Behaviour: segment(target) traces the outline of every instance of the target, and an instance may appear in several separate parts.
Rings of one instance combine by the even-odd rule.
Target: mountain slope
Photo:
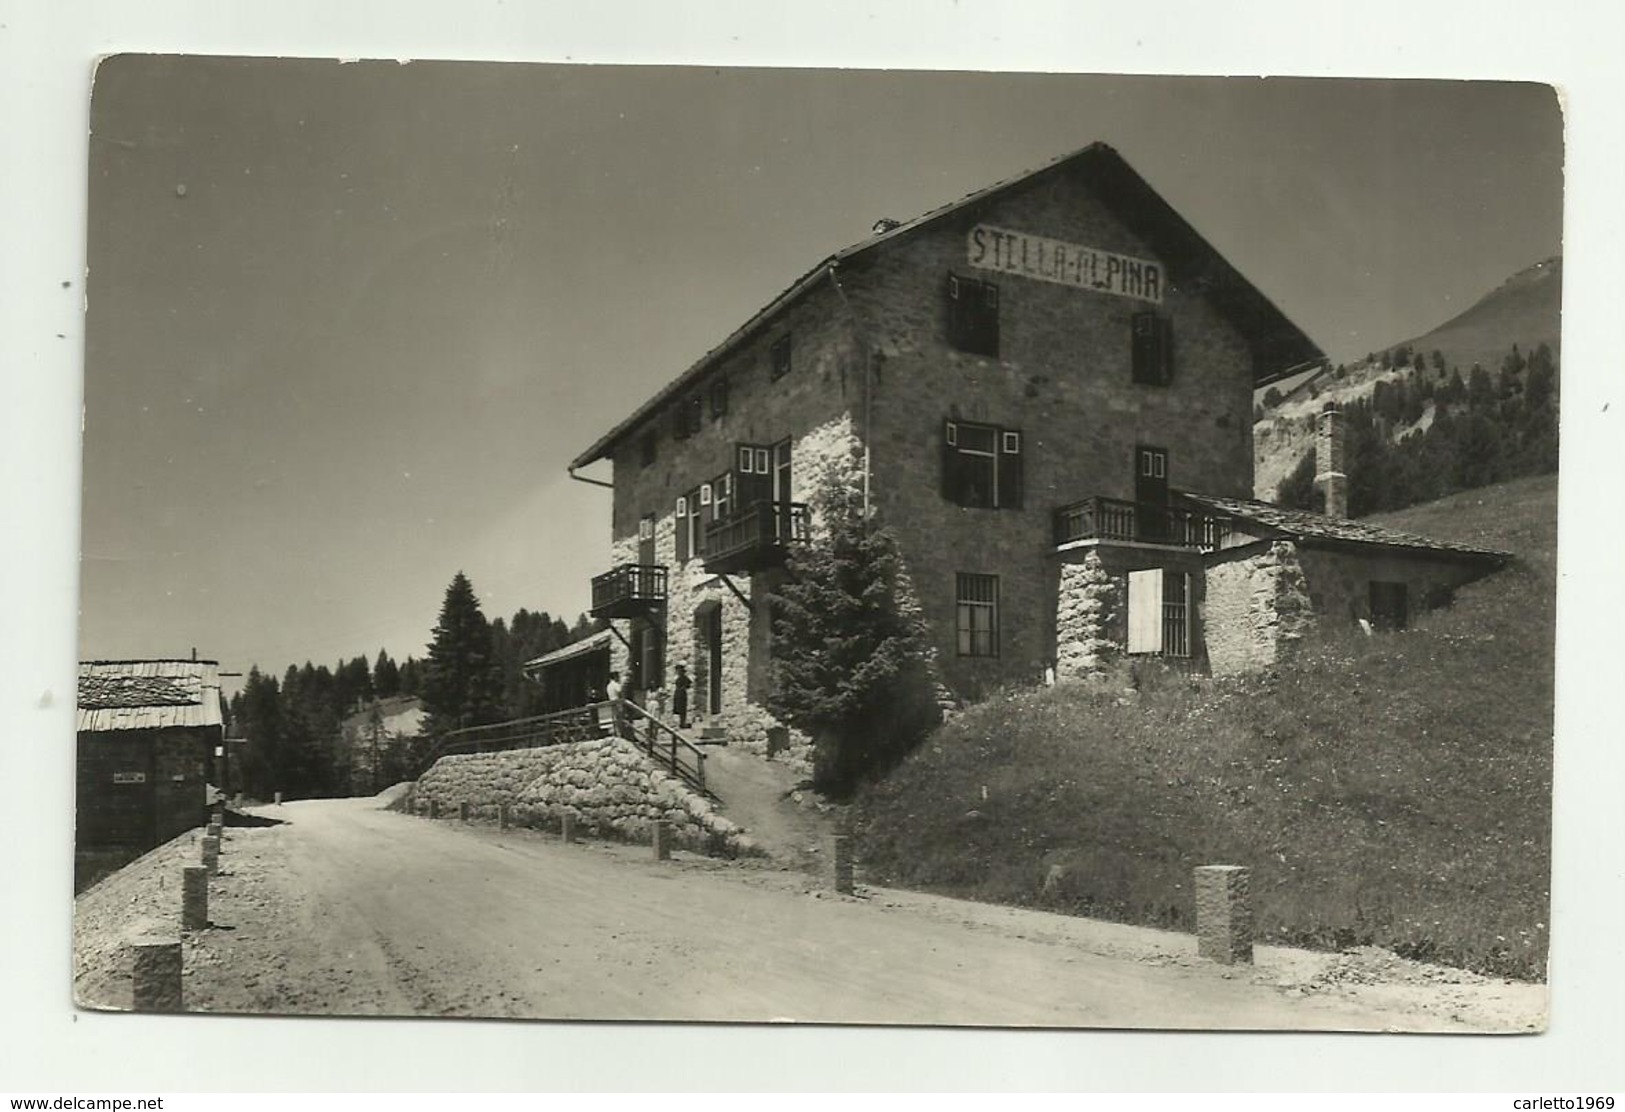
[[[1427,372],[1435,381],[1446,379],[1453,368],[1465,379],[1477,363],[1494,375],[1515,343],[1526,356],[1543,343],[1559,355],[1562,259],[1556,256],[1519,271],[1460,314],[1424,334],[1384,350],[1376,359],[1335,369],[1328,367],[1297,383],[1254,424],[1254,496],[1272,500],[1281,483],[1313,446],[1313,416],[1329,402],[1347,405],[1370,397],[1379,382],[1393,382],[1409,373],[1409,367],[1384,367],[1386,352],[1412,351],[1427,357]],[[1433,352],[1438,352],[1446,369],[1437,372]],[[1412,429],[1396,426],[1391,432],[1396,439]]]

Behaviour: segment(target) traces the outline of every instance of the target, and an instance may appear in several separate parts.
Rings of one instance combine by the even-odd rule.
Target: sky
[[[864,236],[878,217],[905,219],[1100,139],[1109,144],[1336,361],[1412,337],[1456,314],[1516,271],[1562,251],[1562,122],[1555,92],[1543,85],[1487,82],[1135,78],[1046,75],[244,59],[121,55],[100,64],[91,101],[80,652],[82,657],[204,655],[240,671],[377,654],[423,656],[446,586],[459,569],[469,576],[489,618],[528,608],[572,619],[587,606],[589,577],[608,567],[610,492],[567,477],[567,462],[820,259]]]

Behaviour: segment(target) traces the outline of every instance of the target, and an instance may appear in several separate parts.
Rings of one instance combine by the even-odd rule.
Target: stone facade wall
[[[1373,581],[1405,584],[1410,618],[1447,601],[1455,588],[1484,576],[1488,570],[1484,565],[1445,558],[1425,557],[1394,552],[1340,550],[1300,545],[1298,556],[1310,601],[1316,614],[1327,620],[1346,623],[1361,618],[1370,619],[1370,585]]]
[[[1280,540],[1256,549],[1239,549],[1227,558],[1215,560],[1206,571],[1203,625],[1209,663],[1213,675],[1227,675],[1270,667],[1301,639],[1313,620],[1313,609],[1297,546]]]
[[[1246,498],[1252,491],[1252,354],[1241,333],[1213,309],[1194,284],[1171,281],[1159,311],[1172,321],[1174,375],[1167,386],[1141,385],[1131,379],[1131,315],[1152,307],[1146,302],[966,266],[968,229],[983,222],[1141,257],[1156,257],[1070,172],[1045,177],[946,219],[937,227],[859,258],[843,270],[843,282],[881,356],[875,373],[869,438],[872,490],[881,521],[895,530],[937,646],[945,678],[957,692],[972,695],[1002,682],[1037,679],[1056,647],[1057,577],[1052,534],[1054,509],[1094,494],[1132,500],[1136,444],[1168,449],[1171,486]],[[941,493],[941,442],[946,418],[993,424],[1023,432],[1025,495],[1021,510],[965,509],[950,503]],[[1000,356],[997,360],[956,351],[947,342],[946,278],[951,273],[998,283]],[[956,573],[999,575],[1001,652],[997,658],[958,657],[956,640]]]
[[[755,702],[768,680],[765,629],[723,585],[675,559],[675,499],[732,466],[733,445],[794,439],[797,498],[810,471],[802,447],[835,421],[860,440],[874,513],[899,539],[909,580],[933,635],[942,678],[958,695],[975,697],[1004,682],[1036,680],[1057,655],[1057,572],[1052,533],[1055,508],[1094,494],[1129,500],[1135,496],[1135,449],[1142,444],[1168,451],[1170,485],[1243,498],[1252,495],[1252,352],[1243,334],[1208,302],[1198,281],[1167,273],[1159,313],[1172,323],[1173,373],[1166,386],[1133,382],[1131,321],[1149,302],[968,266],[966,236],[974,224],[986,223],[1148,259],[1157,254],[1094,195],[1081,170],[1065,167],[953,214],[937,225],[842,262],[840,284],[819,282],[709,373],[729,378],[729,408],[688,439],[673,439],[669,406],[629,433],[615,451],[615,561],[636,559],[639,516],[656,514],[656,560],[671,568],[667,670],[683,659],[701,697],[693,618],[700,605],[721,605],[724,619],[724,693],[717,721],[752,741],[768,726]],[[941,494],[942,428],[949,418],[1021,431],[1025,494],[1021,509],[966,509]],[[999,290],[999,358],[965,354],[948,345],[948,275],[995,281]],[[999,576],[999,651],[996,657],[957,656],[957,574]],[[792,370],[777,381],[769,375],[770,346],[790,334]],[[655,429],[657,459],[644,466],[640,437]],[[739,580],[742,591],[758,600],[766,585]],[[625,671],[625,648],[616,643],[612,666]],[[706,397],[708,379],[693,390]]]
[[[632,744],[620,739],[601,739],[536,749],[487,754],[454,755],[441,758],[413,785],[406,804],[410,809],[435,800],[442,815],[457,815],[459,805],[467,801],[473,817],[496,818],[498,806],[508,804],[516,825],[554,827],[568,813],[582,826],[632,841],[649,841],[655,819],[670,821],[677,844],[697,852],[731,856],[758,852],[754,842],[707,800],[658,767]]]
[[[807,501],[811,485],[829,474],[833,457],[849,452],[854,436],[851,409],[861,390],[862,357],[850,329],[850,318],[831,286],[819,285],[724,360],[685,397],[700,394],[705,408],[701,431],[681,441],[673,435],[671,406],[656,412],[615,449],[611,566],[638,560],[638,523],[645,514],[655,514],[655,562],[668,568],[668,604],[656,624],[663,623],[665,641],[664,688],[641,693],[649,710],[671,723],[671,687],[677,663],[684,664],[691,680],[689,721],[696,727],[721,727],[733,744],[764,752],[768,729],[780,724],[759,704],[770,682],[771,644],[767,597],[775,571],[731,578],[752,605],[748,606],[718,578],[706,573],[698,556],[678,562],[676,500],[733,467],[737,444],[768,445],[791,439],[791,500]],[[722,631],[720,706],[709,707],[707,651],[700,637],[699,614],[720,607]],[[791,337],[791,369],[775,381],[771,375],[770,348],[786,334]],[[710,412],[709,384],[721,375],[728,379],[728,412],[715,419]],[[628,648],[617,639],[611,642],[611,669],[629,675]],[[653,429],[658,444],[655,464],[644,467],[641,454],[642,433]],[[792,731],[792,749],[804,757],[809,741]],[[626,635],[630,623],[617,619],[616,627]]]

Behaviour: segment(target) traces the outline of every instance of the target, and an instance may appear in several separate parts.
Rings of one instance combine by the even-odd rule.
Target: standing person
[[[605,698],[609,704],[611,733],[617,737],[623,736],[621,727],[623,708],[623,689],[619,672],[611,670],[605,690]]]
[[[691,682],[687,674],[685,665],[678,663],[676,667],[676,674],[673,685],[674,692],[673,699],[673,711],[678,719],[679,728],[685,730],[689,728],[688,716],[689,694]]]

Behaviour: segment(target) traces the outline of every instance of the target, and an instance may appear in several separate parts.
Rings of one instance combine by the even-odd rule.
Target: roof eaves
[[[706,373],[714,363],[728,354],[804,294],[808,289],[842,263],[866,253],[874,248],[912,235],[953,213],[1014,185],[1028,181],[1093,152],[1102,151],[1116,154],[1106,143],[1096,142],[1083,148],[1055,158],[1045,164],[979,189],[957,200],[940,206],[884,232],[867,237],[823,259],[767,305],[626,418],[619,422],[567,466],[572,471],[608,456],[613,446],[657,409]]]

